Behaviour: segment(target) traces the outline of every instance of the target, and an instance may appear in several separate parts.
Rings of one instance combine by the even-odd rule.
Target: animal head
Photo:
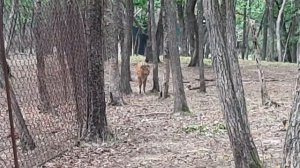
[[[144,65],[141,65],[141,68],[144,75],[149,75],[150,73],[150,65],[146,65],[148,64]]]

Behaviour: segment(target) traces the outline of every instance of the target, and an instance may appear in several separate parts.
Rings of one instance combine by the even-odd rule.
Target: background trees
[[[245,82],[256,83],[255,75],[248,75],[246,79],[241,76],[250,72],[242,68],[251,67],[251,59],[259,58],[269,61],[297,62],[299,53],[299,2],[296,0],[292,2],[269,0],[265,1],[239,0],[235,1],[201,0],[150,0],[97,1],[93,0],[82,1],[72,0],[61,2],[57,0],[36,1],[36,7],[29,1],[5,1],[4,20],[6,29],[4,29],[7,61],[12,64],[10,84],[4,87],[3,75],[0,70],[0,81],[1,91],[8,87],[12,96],[12,105],[15,117],[16,128],[21,135],[20,140],[23,149],[32,150],[42,145],[36,132],[32,127],[37,120],[33,117],[40,117],[43,122],[53,121],[56,130],[51,130],[46,134],[57,135],[58,130],[65,130],[62,125],[68,126],[79,133],[78,141],[84,138],[94,141],[98,139],[107,140],[110,126],[116,129],[116,133],[124,144],[129,149],[131,145],[137,145],[140,139],[144,142],[160,142],[150,135],[138,137],[137,135],[156,132],[164,141],[172,140],[171,135],[175,132],[181,135],[196,131],[200,132],[193,137],[206,136],[202,133],[218,125],[218,129],[226,130],[230,141],[221,139],[231,146],[236,167],[263,167],[250,130],[250,124],[262,122],[260,118],[253,118],[256,114],[250,113],[252,118],[248,120],[248,109],[252,110],[256,108],[246,102],[244,87]],[[161,91],[159,101],[156,93],[136,96],[136,77],[132,70],[138,62],[151,64],[152,80],[148,80],[153,91]],[[292,127],[297,118],[296,110],[292,109],[286,141],[284,165],[295,150],[289,140],[297,136],[298,127]],[[37,114],[34,99],[40,99],[40,111],[49,113]],[[260,81],[270,81],[270,73],[278,75],[274,69]],[[172,111],[190,115],[180,117],[172,116]],[[217,107],[215,97],[219,98],[221,110],[210,110]],[[5,110],[0,99],[0,119]],[[258,110],[278,109],[269,105]],[[292,71],[286,69],[280,72],[286,76]],[[181,138],[185,136],[179,136],[178,146],[184,146]],[[23,93],[33,101],[23,100]],[[282,76],[273,81],[286,80]],[[201,125],[190,128],[191,123]],[[287,91],[288,86],[277,92]],[[263,61],[260,66],[270,65]],[[213,129],[213,136],[219,137]],[[257,129],[254,135],[257,141]],[[175,147],[174,151],[183,149]],[[31,75],[22,74],[26,71]],[[18,85],[25,86],[18,89]],[[30,90],[30,96],[26,89]],[[207,123],[209,129],[205,129]],[[160,133],[168,135],[164,137]],[[195,157],[200,158],[194,153]]]

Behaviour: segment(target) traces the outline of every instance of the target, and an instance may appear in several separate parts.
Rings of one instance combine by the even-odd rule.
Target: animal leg
[[[147,78],[144,78],[143,83],[143,90],[145,94],[146,83],[147,81]]]
[[[139,92],[141,95],[141,90],[142,82],[141,78],[138,78],[139,86]]]

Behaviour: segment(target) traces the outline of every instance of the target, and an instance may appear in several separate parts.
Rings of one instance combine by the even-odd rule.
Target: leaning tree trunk
[[[38,88],[40,99],[40,111],[43,112],[52,112],[52,109],[50,101],[50,97],[46,83],[45,59],[45,54],[44,52],[45,44],[44,40],[45,36],[44,32],[41,30],[43,23],[42,25],[42,20],[41,15],[42,17],[41,6],[41,2],[42,1],[38,0],[36,1],[35,12],[35,23],[34,32],[36,41],[35,52],[36,50],[37,68],[37,72]]]
[[[115,8],[113,0],[107,0],[107,3],[105,3],[104,10],[104,28],[103,32],[105,44],[104,53],[109,60],[110,66],[109,64],[110,78],[110,100],[109,105],[118,106],[120,106],[124,104],[123,98],[120,89],[120,78],[118,62],[118,47],[117,36],[116,32],[118,32],[117,29],[117,21],[116,8]]]
[[[149,1],[150,5],[150,18],[148,19],[151,19],[151,26],[150,30],[151,34],[151,43],[153,59],[153,66],[154,64],[153,73],[153,87],[151,91],[154,92],[159,92],[159,86],[158,69],[158,56],[159,56],[157,51],[157,47],[156,30],[155,17],[154,0],[151,0]]]
[[[12,115],[14,122],[19,133],[21,135],[20,138],[21,147],[23,151],[31,150],[35,149],[36,146],[30,133],[24,119],[15,94],[14,93],[13,89],[9,82],[10,69],[6,61],[5,54],[4,38],[3,29],[3,9],[4,1],[1,1],[0,8],[0,23],[2,23],[0,27],[0,56],[1,54],[0,63],[0,91],[8,90],[7,95],[7,99],[11,98]],[[4,77],[4,74],[8,75]],[[6,71],[7,73],[3,73]],[[14,136],[16,135],[12,135],[10,136]]]
[[[221,18],[221,14],[219,10],[219,5],[218,0],[207,0],[203,1],[204,13],[206,20],[209,37],[210,45],[213,61],[213,66],[216,76],[216,82],[221,105],[225,117],[226,125],[233,152],[235,164],[235,167],[243,168],[258,167],[262,167],[257,150],[250,132],[249,124],[247,118],[247,111],[244,111],[242,105],[245,105],[244,99],[240,100],[240,98],[235,89],[235,83],[233,79],[231,63],[229,60],[231,59],[228,55],[226,49],[226,42],[224,38],[223,32],[225,29],[222,24]],[[228,11],[227,16],[232,14],[234,11]],[[227,9],[232,9],[232,7],[227,7]],[[228,24],[226,29],[230,28]],[[237,76],[235,77],[241,78],[241,76]],[[227,6],[229,5],[227,1],[226,2]],[[229,21],[230,18],[225,18]],[[234,41],[229,42],[234,44]],[[227,33],[231,32],[229,29]]]
[[[127,11],[122,13],[120,17],[122,17],[122,23],[123,29],[121,33],[121,35],[123,39],[121,39],[121,51],[122,49],[121,56],[121,91],[126,94],[131,94],[132,90],[130,84],[131,77],[130,68],[130,58],[132,46],[132,23],[133,25],[132,18],[133,20],[132,10],[133,0],[125,0],[127,1],[122,1],[125,5],[126,6],[120,7],[121,9]],[[116,5],[122,5],[121,1]]]
[[[104,85],[104,75],[103,52],[102,53],[104,42],[102,34],[103,29],[103,25],[102,21],[103,17],[103,7],[102,5],[106,6],[105,4],[110,2],[101,0],[88,0],[87,3],[86,19],[87,23],[86,32],[87,32],[88,56],[88,66],[89,70],[88,77],[88,108],[87,133],[87,140],[93,141],[97,141],[99,138],[103,140],[107,139],[108,132],[106,114],[106,107]]]
[[[300,143],[299,139],[300,133],[300,107],[299,109],[300,103],[300,69],[298,69],[298,73],[296,87],[293,103],[291,111],[289,115],[289,123],[286,134],[284,147],[283,150],[284,155],[283,158],[282,167],[285,168],[296,168],[300,167],[300,147],[299,149]]]
[[[204,72],[205,72],[204,67],[204,48],[205,40],[204,42],[205,31],[205,27],[202,22],[203,22],[204,17],[203,16],[203,7],[202,0],[200,0],[197,5],[198,7],[198,16],[197,20],[198,28],[198,42],[199,66],[199,76],[200,84],[199,91],[203,93],[207,92],[206,91],[205,79]]]
[[[177,15],[176,14],[175,8],[176,10],[175,2],[172,0],[165,0],[164,2],[164,6],[169,6],[165,8],[166,13],[167,31],[168,40],[167,44],[168,48],[168,52],[171,58],[170,59],[172,75],[173,86],[174,96],[174,111],[175,113],[180,112],[181,114],[185,114],[190,112],[189,107],[188,107],[186,98],[183,84],[183,80],[180,61],[179,53],[177,45],[176,32],[176,17],[173,17]]]

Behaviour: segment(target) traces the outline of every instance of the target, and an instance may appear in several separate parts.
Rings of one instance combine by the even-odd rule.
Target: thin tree
[[[103,17],[103,7],[109,1],[100,0],[87,0],[86,20],[86,27],[88,51],[88,109],[87,130],[86,139],[92,141],[97,141],[99,138],[103,140],[107,139],[109,134],[108,133],[106,113],[106,107],[104,85],[104,76],[103,51],[103,47],[104,42],[102,34],[103,25],[102,21]]]
[[[35,48],[37,63],[37,70],[38,88],[40,99],[40,111],[43,112],[47,112],[52,111],[52,108],[50,102],[50,97],[46,83],[45,61],[44,49],[45,47],[44,38],[45,36],[43,31],[42,30],[42,18],[41,5],[41,1],[37,0],[35,5],[35,18],[34,16],[35,21],[34,32],[36,43]]]
[[[159,92],[159,86],[158,69],[158,61],[159,53],[157,52],[158,48],[157,50],[156,30],[155,17],[154,0],[151,0],[149,1],[150,5],[150,13],[151,25],[150,29],[151,35],[151,43],[153,59],[153,66],[154,64],[153,71],[153,87],[151,91],[154,92]]]
[[[283,60],[281,48],[281,41],[280,30],[281,24],[280,26],[281,20],[281,18],[285,7],[286,1],[287,0],[283,0],[282,4],[280,8],[278,16],[276,22],[276,35],[277,39],[276,44],[277,48],[278,60],[280,62]]]
[[[190,112],[187,102],[184,89],[182,75],[180,60],[179,53],[177,45],[176,30],[176,16],[176,6],[174,1],[172,0],[165,0],[164,2],[164,6],[169,6],[165,8],[166,14],[166,22],[167,26],[165,31],[167,34],[168,38],[167,45],[168,49],[167,53],[168,52],[170,56],[171,69],[172,73],[173,88],[174,96],[174,111],[175,113],[180,112],[181,114],[185,114]]]
[[[199,91],[203,93],[207,92],[206,91],[205,78],[204,71],[205,73],[204,64],[204,47],[205,43],[204,39],[205,33],[205,25],[203,25],[203,18],[204,20],[203,13],[203,6],[202,1],[204,0],[199,0],[197,5],[198,9],[197,24],[198,24],[197,28],[198,27],[198,47],[197,47],[199,51],[198,50],[199,66],[199,76],[200,84]]]
[[[209,35],[210,46],[213,62],[213,67],[215,72],[216,78],[216,83],[218,90],[219,97],[222,109],[224,113],[226,124],[231,145],[233,152],[235,164],[235,167],[244,168],[255,167],[257,168],[262,167],[257,150],[252,137],[248,121],[247,111],[241,106],[245,104],[245,100],[241,98],[243,91],[237,94],[235,88],[235,81],[233,80],[232,69],[230,59],[231,59],[228,55],[227,48],[232,45],[234,45],[235,41],[226,41],[223,32],[225,29],[221,19],[223,19],[221,15],[219,4],[218,0],[205,0],[203,3],[204,11],[204,15],[206,19],[206,23]],[[232,10],[226,12],[227,21],[225,23],[229,24],[229,19],[233,19],[229,16],[234,12],[232,7],[230,3],[235,3],[226,1],[226,10]],[[232,26],[225,24],[227,29]],[[233,31],[232,30],[228,30],[227,34]],[[241,76],[237,76],[235,77],[241,78]]]
[[[112,105],[119,106],[124,104],[123,98],[122,94],[120,90],[120,77],[118,59],[118,50],[117,33],[116,35],[117,27],[117,22],[116,7],[115,3],[117,3],[116,1],[112,0],[107,0],[104,7],[104,18],[103,22],[104,22],[103,32],[105,44],[104,45],[104,53],[109,60],[110,66],[109,65],[110,77],[110,100],[109,104]]]

